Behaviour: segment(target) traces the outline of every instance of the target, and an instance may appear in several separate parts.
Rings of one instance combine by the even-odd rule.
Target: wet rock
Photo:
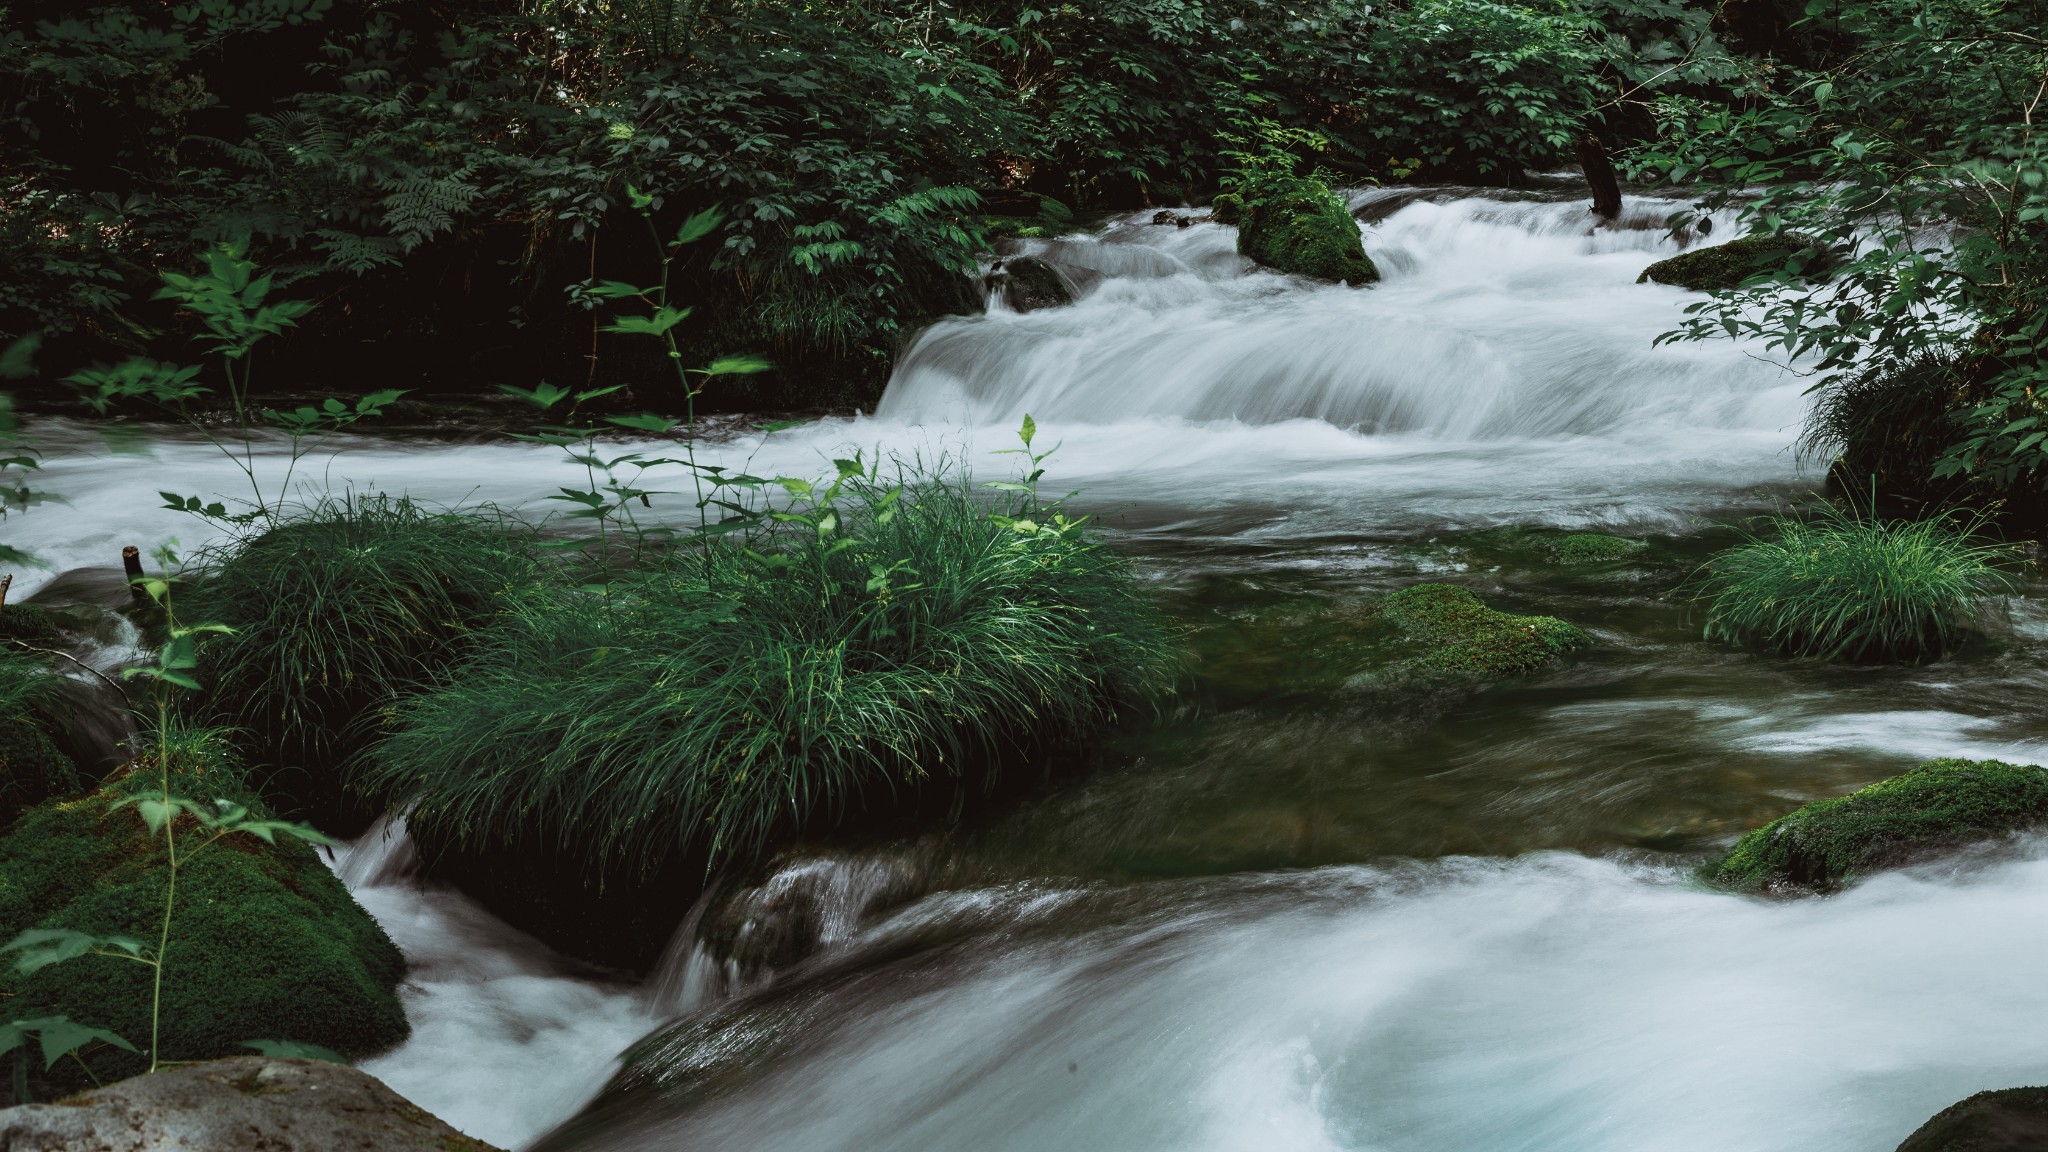
[[[1514,674],[1539,670],[1590,642],[1590,637],[1574,625],[1550,616],[1517,616],[1485,607],[1469,589],[1450,584],[1419,584],[1392,592],[1378,603],[1377,615],[1426,647],[1422,654],[1406,662],[1409,667],[1446,672],[1493,674]]]
[[[372,1076],[347,1066],[313,1060],[239,1057],[180,1067],[115,1083],[57,1103],[29,1105],[0,1110],[0,1152],[392,1152],[496,1152],[487,1144],[464,1135],[403,1098]]]
[[[1738,287],[1749,277],[1782,268],[1797,258],[1796,273],[1806,277],[1822,275],[1836,263],[1833,255],[1818,241],[1790,233],[1781,235],[1751,235],[1716,246],[1698,248],[1652,264],[1638,277],[1638,283],[1651,282],[1698,291],[1728,290]]]
[[[1364,252],[1358,227],[1341,197],[1317,180],[1292,177],[1270,177],[1241,189],[1242,209],[1238,215],[1239,253],[1269,268],[1288,273],[1360,286],[1378,281],[1379,271]],[[1220,198],[1216,218],[1223,219]]]
[[[1898,1146],[1897,1152],[2037,1152],[2048,1147],[2048,1087],[2020,1087],[1978,1093],[1937,1113]]]
[[[1009,307],[1016,312],[1031,312],[1039,309],[1066,305],[1074,301],[1073,293],[1059,272],[1046,262],[1032,257],[1013,257],[1000,262],[991,272],[988,285],[992,293],[1000,292]]]
[[[1743,891],[1834,890],[1871,871],[1908,864],[2048,821],[2048,769],[1987,760],[1939,759],[1846,796],[1813,802],[1744,836],[1727,855],[1707,868],[1706,876],[1717,885]]]

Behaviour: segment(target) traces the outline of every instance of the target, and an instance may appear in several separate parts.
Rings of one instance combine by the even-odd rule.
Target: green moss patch
[[[360,1058],[399,1043],[409,1030],[394,992],[405,968],[400,952],[307,845],[282,836],[275,847],[241,834],[202,850],[180,869],[177,905],[164,973],[163,1052],[166,1059],[195,1060],[246,1054],[241,1042],[252,1039],[300,1040]],[[111,810],[114,793],[105,790],[80,799],[47,803],[24,815],[0,842],[0,940],[30,928],[62,928],[155,941],[168,880],[161,839],[150,836],[133,809]],[[150,969],[122,960],[87,955],[23,975],[8,966],[0,974],[0,996],[17,1016],[60,1014],[116,1033],[145,1048],[150,1034]],[[106,1047],[86,1055],[101,1079],[142,1071],[143,1058]],[[79,1074],[75,1065],[61,1065],[51,1077],[58,1088],[78,1087],[62,1078]],[[204,785],[204,776],[189,776],[187,784]],[[215,796],[194,786],[187,794]]]
[[[1897,1152],[2020,1152],[2048,1147],[2048,1086],[2011,1088],[1977,1093],[1935,1115],[1898,1146]]]
[[[1580,564],[1606,562],[1629,558],[1647,547],[1641,542],[1593,533],[1579,533],[1566,536],[1557,542],[1552,553],[1553,560],[1562,564]]]
[[[1341,197],[1319,181],[1293,177],[1268,177],[1241,187],[1238,206],[1226,206],[1221,196],[1211,211],[1215,219],[1234,219],[1239,226],[1238,251],[1258,263],[1279,271],[1360,286],[1378,281],[1379,271],[1364,252],[1358,227]]]
[[[1939,759],[1846,796],[1814,802],[1745,835],[1726,856],[1706,870],[1716,885],[1747,891],[1794,888],[1824,891],[1836,889],[1869,871],[1907,863],[2048,821],[2048,769],[1989,761]]]
[[[1750,277],[1790,267],[1795,275],[1814,276],[1826,272],[1835,261],[1824,246],[1809,238],[1787,234],[1746,236],[1720,245],[1694,249],[1652,264],[1638,277],[1638,283],[1653,282],[1700,292],[1735,289]]]
[[[1411,661],[1414,666],[1444,671],[1490,674],[1517,674],[1541,669],[1591,641],[1580,628],[1551,616],[1516,616],[1485,607],[1469,589],[1449,584],[1420,584],[1401,589],[1379,601],[1378,616],[1401,630],[1408,638],[1426,644],[1428,651]]]

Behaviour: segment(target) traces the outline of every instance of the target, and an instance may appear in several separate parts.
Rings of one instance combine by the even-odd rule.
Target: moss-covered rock
[[[1642,550],[1646,546],[1638,541],[1592,533],[1576,533],[1564,537],[1556,543],[1552,553],[1553,560],[1562,564],[1581,564],[1613,561],[1627,558]]]
[[[1411,662],[1416,667],[1440,671],[1489,674],[1514,674],[1538,670],[1590,642],[1588,634],[1568,622],[1550,616],[1517,616],[1487,608],[1467,588],[1445,584],[1419,584],[1392,592],[1378,603],[1378,616],[1428,648]]]
[[[193,1060],[247,1054],[241,1043],[252,1039],[299,1040],[359,1058],[389,1047],[407,1036],[407,1024],[394,992],[405,968],[397,948],[306,844],[282,835],[275,846],[243,833],[222,839],[182,863],[164,978],[163,1054],[166,1059]],[[161,839],[150,835],[133,808],[113,809],[121,782],[80,799],[46,803],[23,816],[0,842],[0,941],[29,928],[58,928],[154,941],[158,935],[168,876]],[[85,955],[23,975],[9,966],[0,973],[0,994],[16,1016],[62,1015],[120,1034],[143,1049],[150,1037],[151,969],[120,959]],[[104,1047],[86,1057],[102,1079],[141,1071],[142,1057]],[[177,792],[210,798],[222,795],[226,777],[181,769]],[[76,1065],[60,1064],[41,1091],[80,1087]]]
[[[15,641],[46,647],[61,643],[63,635],[56,618],[47,610],[33,606],[16,604],[0,608],[0,643]]]
[[[84,787],[76,765],[58,748],[35,720],[27,713],[0,714],[0,830],[9,826],[27,810],[50,799],[71,795]]]
[[[1935,1115],[1898,1146],[1897,1152],[2037,1152],[2048,1147],[2048,1087],[2019,1087],[1977,1093]]]
[[[1235,225],[1241,220],[1243,209],[1243,198],[1237,193],[1223,193],[1216,196],[1211,203],[1211,218],[1213,222],[1228,225]]]
[[[1016,312],[1026,312],[1069,304],[1074,300],[1073,293],[1059,273],[1050,264],[1032,257],[1015,257],[1003,261],[995,273],[991,287],[1000,291],[1009,307]]]
[[[1378,269],[1364,253],[1359,230],[1343,199],[1318,180],[1294,177],[1268,177],[1240,188],[1241,210],[1234,214],[1239,229],[1238,252],[1254,261],[1279,271],[1360,286],[1379,280]]]
[[[1808,276],[1824,273],[1834,262],[1833,255],[1817,241],[1794,234],[1744,236],[1720,245],[1694,249],[1649,265],[1638,278],[1638,283],[1651,282],[1698,291],[1735,289],[1751,276],[1785,267],[1795,256],[1799,260],[1798,273]]]
[[[1909,863],[2048,821],[2048,769],[1990,761],[1939,759],[1846,796],[1813,802],[1744,836],[1725,857],[1707,868],[1712,883],[1743,891],[1782,889],[1833,890],[1870,871]]]

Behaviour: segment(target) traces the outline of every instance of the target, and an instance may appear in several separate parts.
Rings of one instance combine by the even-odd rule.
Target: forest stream
[[[1148,210],[1063,239],[1021,242],[1081,290],[1071,306],[940,322],[905,352],[875,413],[718,437],[704,451],[764,475],[819,475],[848,452],[953,459],[989,480],[1015,472],[1014,431],[1028,413],[1053,453],[1044,478],[1129,552],[1197,656],[1183,692],[1114,734],[1095,772],[1060,777],[921,839],[824,842],[727,881],[712,898],[797,943],[743,957],[700,907],[651,978],[633,984],[558,958],[455,891],[417,885],[399,819],[332,854],[337,871],[408,956],[408,1043],[362,1066],[463,1131],[506,1147],[571,1150],[1380,1150],[1384,1152],[1861,1152],[1890,1148],[1934,1112],[1980,1089],[2037,1082],[2048,1059],[2048,992],[2035,967],[2048,942],[2048,840],[2026,839],[1878,877],[1824,900],[1768,900],[1707,889],[1696,865],[1763,821],[1943,755],[2039,762],[2048,754],[2048,599],[2024,583],[1985,639],[1937,666],[1828,667],[1710,645],[1677,588],[1745,520],[1820,487],[1795,452],[1808,381],[1745,346],[1657,342],[1698,296],[1636,278],[1677,247],[1664,221],[1682,202],[1630,197],[1618,222],[1593,229],[1581,199],[1406,189],[1353,195],[1382,283],[1360,290],[1254,271],[1222,224],[1154,225]],[[119,549],[193,535],[196,523],[159,507],[158,488],[229,492],[241,478],[211,447],[177,431],[126,432],[44,420],[42,486],[63,499],[8,521],[9,539],[54,565],[15,584],[31,603],[92,602],[120,592]],[[1572,666],[1471,693],[1398,692],[1366,674],[1350,623],[1357,604],[1416,580],[1455,580],[1503,610],[1561,616],[1595,637]],[[574,471],[553,449],[499,440],[350,435],[301,465],[318,489],[401,492],[431,504],[534,508]],[[1623,559],[1564,565],[1555,544],[1585,530],[1643,542]],[[682,515],[687,499],[656,496],[656,514]]]

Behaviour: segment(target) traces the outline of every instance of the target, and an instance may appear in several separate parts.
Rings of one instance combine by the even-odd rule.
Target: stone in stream
[[[1607,562],[1627,558],[1647,547],[1642,542],[1594,533],[1577,533],[1566,536],[1555,545],[1551,559],[1560,564],[1581,564]]]
[[[1069,304],[1074,300],[1073,292],[1057,270],[1044,261],[1031,257],[1013,257],[998,263],[988,276],[987,285],[992,293],[1000,292],[1011,310],[1022,313]]]
[[[1397,627],[1410,640],[1424,645],[1426,651],[1406,662],[1410,667],[1441,672],[1492,674],[1515,674],[1539,670],[1590,642],[1590,636],[1574,625],[1551,616],[1517,616],[1485,607],[1469,589],[1451,584],[1417,584],[1393,592],[1376,604],[1378,618]]]
[[[34,1104],[0,1110],[0,1152],[385,1152],[496,1152],[491,1146],[465,1135],[411,1103],[373,1077],[348,1066],[313,1060],[247,1056],[183,1066],[114,1083],[53,1104]]]
[[[1364,251],[1358,228],[1343,199],[1320,181],[1304,178],[1271,176],[1246,185],[1236,193],[1218,197],[1213,207],[1213,219],[1238,224],[1238,253],[1274,270],[1361,287],[1379,280],[1379,271]]]
[[[1639,277],[1637,283],[1651,282],[1698,291],[1728,290],[1738,287],[1751,276],[1784,268],[1795,256],[1799,259],[1798,274],[1810,278],[1824,273],[1836,263],[1833,254],[1817,240],[1789,233],[1781,235],[1749,235],[1721,245],[1699,248],[1651,264]]]
[[[1987,760],[1938,759],[1845,796],[1813,802],[1744,836],[1724,858],[1706,867],[1706,877],[1716,885],[1743,891],[1832,891],[1871,871],[1913,863],[2048,821],[2048,769]]]
[[[2038,1152],[2048,1148],[2048,1087],[2019,1087],[1978,1093],[1937,1113],[1899,1145],[1896,1152]]]

